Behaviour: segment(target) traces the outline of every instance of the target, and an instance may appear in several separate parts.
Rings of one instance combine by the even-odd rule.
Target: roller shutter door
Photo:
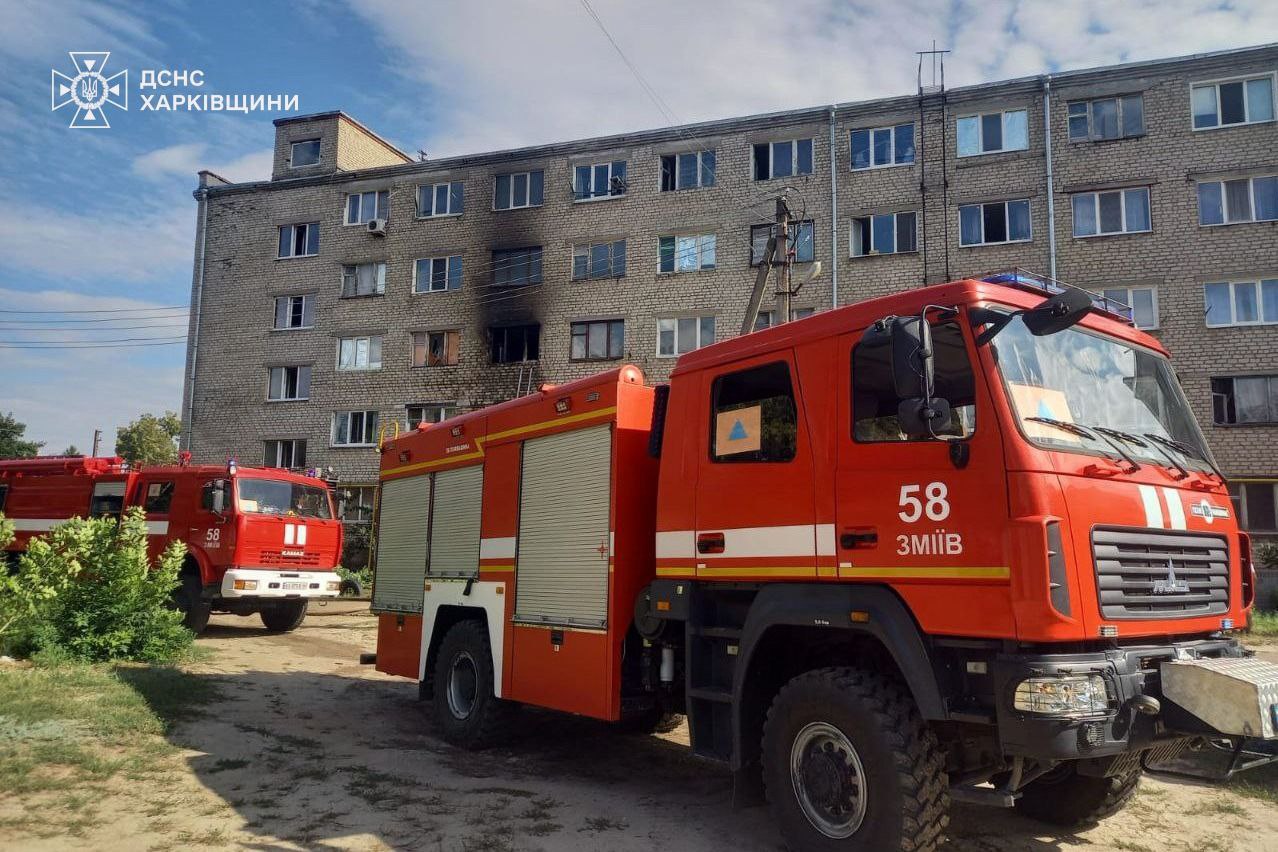
[[[606,627],[609,559],[611,426],[605,425],[525,441],[523,451],[516,585],[516,621],[595,627]]]
[[[382,482],[377,533],[377,555],[371,610],[381,612],[421,613],[423,607],[425,570],[427,557],[431,484],[430,474]]]
[[[431,522],[430,555],[427,572],[430,576],[447,577],[475,577],[478,571],[483,472],[482,464],[435,473],[434,500]]]

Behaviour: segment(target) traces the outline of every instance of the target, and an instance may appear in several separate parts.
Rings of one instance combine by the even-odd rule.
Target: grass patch
[[[1195,803],[1184,812],[1191,816],[1204,816],[1227,815],[1243,816],[1247,813],[1243,807],[1231,799],[1221,797]]]
[[[1273,638],[1278,637],[1278,611],[1266,611],[1256,610],[1252,612],[1249,632],[1252,636]]]
[[[1273,804],[1278,804],[1278,765],[1272,764],[1266,766],[1240,773],[1227,783],[1226,788],[1251,798],[1258,799]]]

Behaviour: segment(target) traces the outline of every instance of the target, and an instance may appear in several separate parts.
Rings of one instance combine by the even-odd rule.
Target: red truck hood
[[[243,514],[237,520],[237,537],[234,564],[248,567],[268,567],[301,568],[316,570],[332,570],[340,558],[341,532],[341,521],[298,517]]]

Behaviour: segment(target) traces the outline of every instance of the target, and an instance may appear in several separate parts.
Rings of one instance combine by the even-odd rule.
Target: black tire
[[[1059,826],[1074,827],[1092,824],[1121,810],[1135,794],[1143,772],[1138,768],[1123,774],[1107,778],[1079,775],[1073,763],[1065,763],[1025,786],[1015,804],[1016,810],[1027,817]]]
[[[800,852],[931,852],[941,844],[949,818],[949,796],[943,756],[934,733],[925,725],[912,699],[896,682],[877,674],[850,668],[827,668],[800,674],[783,687],[773,701],[764,726],[762,758],[765,787],[775,819],[789,848]],[[846,783],[851,776],[859,776],[859,784]]]
[[[339,596],[344,597],[357,598],[362,596],[363,592],[362,587],[358,580],[351,578],[342,580],[340,587]]]
[[[173,606],[183,614],[183,625],[197,635],[202,634],[207,627],[211,611],[211,604],[202,597],[202,583],[198,570],[185,570],[179,577],[177,586],[172,593]]]
[[[291,632],[302,624],[307,614],[308,600],[286,600],[264,605],[259,614],[262,621],[267,630],[271,632]]]
[[[485,624],[475,620],[467,620],[454,625],[445,636],[438,650],[435,662],[433,701],[433,714],[441,736],[450,743],[471,750],[480,750],[508,739],[513,723],[514,705],[496,697],[494,693],[494,674],[490,642]]]

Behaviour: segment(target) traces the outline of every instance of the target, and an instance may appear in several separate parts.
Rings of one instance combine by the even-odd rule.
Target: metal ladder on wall
[[[537,361],[520,363],[517,379],[517,386],[515,396],[517,398],[533,393],[537,387],[536,373]]]

